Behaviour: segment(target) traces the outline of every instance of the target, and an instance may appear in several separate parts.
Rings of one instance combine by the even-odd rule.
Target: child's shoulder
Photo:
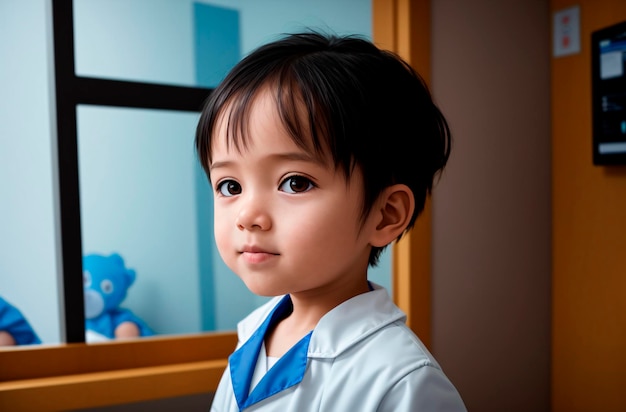
[[[398,308],[384,289],[377,286],[372,292],[360,295],[340,305],[327,314],[319,323],[312,338],[310,352],[314,356],[340,358],[344,356],[355,356],[370,359],[375,358],[381,362],[381,366],[394,364],[398,361],[402,363],[409,363],[417,367],[428,365],[438,367],[434,358],[420,339],[406,324],[406,315]]]
[[[396,321],[372,335],[366,345],[368,347],[367,351],[372,353],[376,352],[376,358],[380,361],[381,365],[391,365],[399,363],[412,368],[418,369],[424,366],[431,366],[440,369],[438,362],[420,339],[404,322]]]

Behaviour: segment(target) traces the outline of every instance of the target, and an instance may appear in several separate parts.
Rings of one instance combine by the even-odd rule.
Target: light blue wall
[[[59,263],[56,256],[56,234],[53,185],[54,113],[51,109],[52,83],[52,56],[48,0],[0,0],[0,123],[0,294],[23,310],[45,343],[61,341],[60,309],[58,294]],[[76,0],[76,73],[83,75],[195,86],[202,77],[195,67],[193,0]],[[171,266],[156,268],[148,247],[131,247],[124,256],[128,265],[138,270],[137,284],[132,286],[125,304],[166,333],[184,332],[188,329],[199,329],[211,323],[218,329],[232,329],[239,319],[264,300],[250,294],[236,276],[227,269],[213,250],[215,301],[215,319],[211,322],[202,321],[197,313],[202,303],[201,284],[190,275],[197,272],[198,249],[195,245],[181,245]],[[224,0],[202,2],[239,10],[241,51],[242,55],[283,33],[311,26],[343,33],[359,33],[371,38],[371,9],[369,0],[317,1],[293,0]],[[91,209],[96,199],[86,188],[96,184],[95,176],[84,175],[81,179],[83,202],[90,211],[83,211],[85,222],[93,222],[84,228],[85,252],[98,250],[104,253],[124,247],[130,238],[116,243],[95,237],[99,212]],[[185,197],[195,190],[193,180],[183,180],[198,171],[184,166],[193,152],[167,146],[168,140],[161,137],[158,146],[163,152],[153,154],[161,160],[167,151],[172,154],[169,173],[179,184],[176,190],[186,192]],[[100,123],[101,130],[119,138],[130,131],[119,124],[120,112],[83,108],[78,112],[84,136]],[[151,221],[170,233],[193,232],[197,225],[198,209],[203,208],[210,212],[210,205],[198,204],[196,197],[190,194],[190,201],[177,206],[187,211],[177,227],[168,228],[163,216],[154,216]],[[122,146],[119,140],[117,149],[110,151],[138,180],[143,161],[115,151]],[[380,268],[373,270],[370,279],[389,287],[390,255],[389,251],[382,256]],[[151,124],[163,121],[160,132],[169,125],[190,134],[189,119],[181,120],[180,114],[161,116]],[[138,222],[129,238],[150,236],[149,219]],[[166,291],[152,284],[147,274],[161,271],[160,279],[167,284]],[[102,150],[101,142],[94,140],[79,147],[83,164],[89,145]],[[149,189],[132,190],[132,185],[126,187],[123,197],[132,205],[134,195]],[[187,320],[173,324],[166,320],[168,313],[176,313]],[[168,178],[167,171],[147,178],[147,182]],[[170,300],[184,303],[174,307],[162,303]],[[151,113],[142,113],[140,117],[149,120]],[[183,275],[173,275],[177,268]]]

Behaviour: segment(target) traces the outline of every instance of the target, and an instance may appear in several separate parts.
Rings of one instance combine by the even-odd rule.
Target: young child
[[[257,49],[238,63],[210,96],[199,120],[196,137],[196,151],[214,189],[214,226],[216,243],[221,257],[255,295],[276,296],[238,324],[239,344],[230,358],[212,404],[211,411],[465,411],[463,400],[431,354],[405,323],[406,316],[393,303],[386,290],[367,280],[368,266],[375,265],[382,250],[412,227],[432,188],[434,177],[445,166],[450,150],[450,129],[420,77],[401,59],[361,38],[308,32],[288,36]]]

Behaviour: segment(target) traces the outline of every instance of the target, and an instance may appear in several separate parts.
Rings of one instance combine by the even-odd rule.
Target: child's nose
[[[263,208],[260,202],[256,201],[252,201],[240,210],[236,220],[237,227],[241,230],[260,230],[264,231],[271,229],[271,220],[267,212]]]

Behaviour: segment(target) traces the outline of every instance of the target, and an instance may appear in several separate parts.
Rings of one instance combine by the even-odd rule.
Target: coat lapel
[[[266,333],[279,321],[288,315],[292,309],[292,303],[290,298],[287,294],[276,306],[263,323],[243,345],[229,357],[231,379],[234,393],[240,410],[250,406],[301,382],[306,371],[308,347],[312,332],[305,336],[284,355],[277,362],[265,375],[251,393],[250,388],[256,364]]]

